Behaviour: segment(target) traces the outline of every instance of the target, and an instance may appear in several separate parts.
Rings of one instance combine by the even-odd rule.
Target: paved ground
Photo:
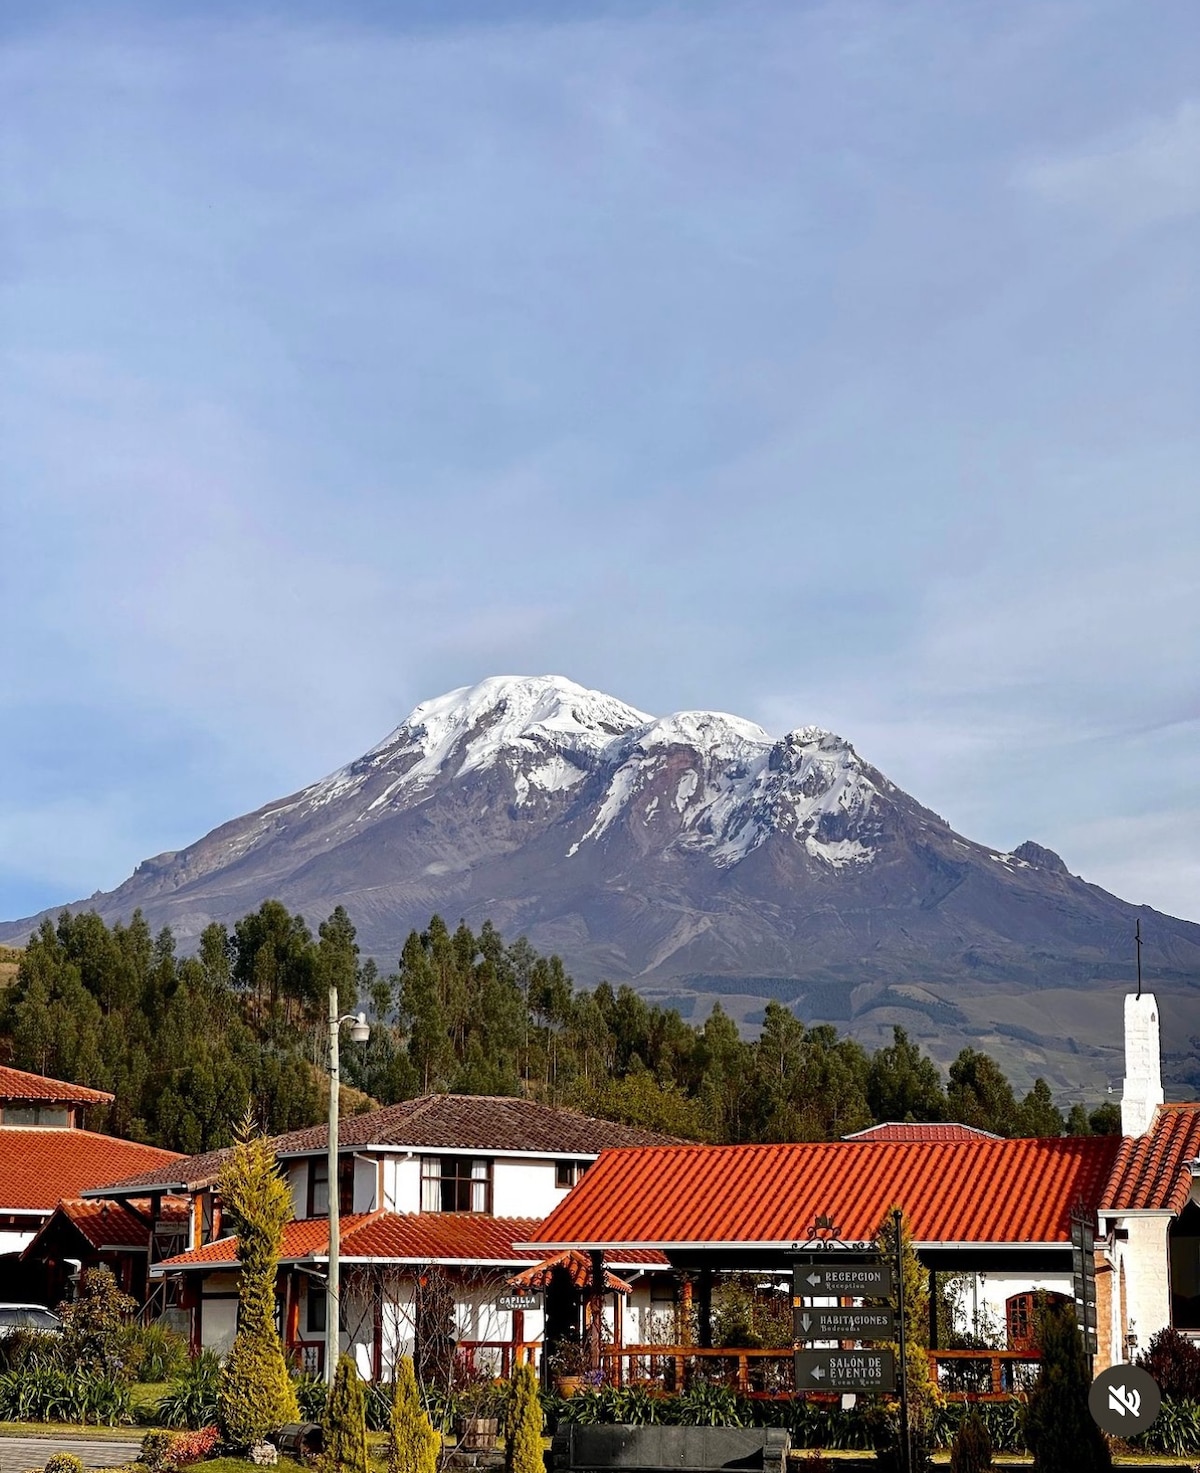
[[[41,1469],[51,1454],[57,1451],[71,1452],[78,1456],[86,1468],[108,1468],[128,1463],[136,1459],[141,1443],[141,1434],[128,1440],[124,1439],[49,1434],[45,1436],[0,1437],[0,1473],[23,1473],[27,1470]]]

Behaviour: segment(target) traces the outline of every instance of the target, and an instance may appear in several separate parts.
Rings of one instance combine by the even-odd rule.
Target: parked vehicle
[[[0,1339],[19,1329],[29,1329],[47,1332],[62,1332],[62,1321],[60,1317],[44,1306],[36,1304],[8,1304],[0,1304]]]

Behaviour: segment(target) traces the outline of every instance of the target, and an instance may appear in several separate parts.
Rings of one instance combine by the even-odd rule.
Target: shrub
[[[154,1324],[146,1326],[134,1325],[126,1326],[120,1336],[120,1351],[127,1373],[135,1380],[154,1383],[172,1381],[183,1373],[189,1361],[187,1341],[180,1334],[163,1324]]]
[[[323,1465],[333,1473],[367,1473],[365,1403],[362,1386],[353,1359],[343,1354],[339,1359],[323,1422],[324,1444]]]
[[[167,1454],[167,1463],[174,1468],[183,1467],[209,1457],[219,1442],[219,1429],[215,1424],[192,1431],[172,1433]]]
[[[56,1332],[41,1330],[26,1326],[17,1326],[8,1331],[0,1340],[0,1371],[40,1365],[61,1366],[61,1336]]]
[[[171,1440],[171,1433],[162,1429],[154,1429],[144,1435],[139,1452],[138,1461],[146,1466],[150,1473],[158,1473],[166,1466]]]
[[[223,1164],[218,1187],[226,1215],[237,1232],[237,1252],[240,1268],[238,1331],[219,1378],[218,1421],[224,1440],[236,1449],[260,1442],[267,1432],[299,1419],[299,1410],[275,1323],[275,1279],[284,1226],[292,1218],[292,1194],[277,1169],[274,1155],[266,1139],[243,1136]]]
[[[293,1375],[293,1385],[302,1422],[323,1422],[328,1396],[328,1386],[323,1377],[310,1372],[300,1372]]]
[[[387,1456],[388,1473],[436,1473],[438,1455],[441,1439],[431,1424],[420,1399],[413,1362],[410,1358],[404,1357],[397,1364],[388,1435]]]
[[[84,1473],[83,1461],[74,1454],[59,1451],[51,1455],[44,1466],[43,1473]]]
[[[1039,1328],[1042,1357],[1038,1379],[1030,1395],[1026,1419],[1026,1438],[1039,1473],[1107,1473],[1112,1466],[1107,1441],[1088,1411],[1088,1396],[1091,1380],[1073,1305],[1042,1308]]]
[[[505,1463],[506,1473],[543,1473],[544,1466],[541,1441],[543,1420],[536,1375],[531,1364],[526,1363],[518,1366],[512,1379],[512,1388],[507,1419]]]
[[[127,1375],[123,1352],[123,1341],[129,1317],[137,1310],[136,1301],[119,1289],[111,1269],[103,1265],[84,1271],[75,1301],[60,1305],[58,1311],[63,1320],[60,1357],[65,1366],[93,1371],[110,1378]]]
[[[220,1365],[213,1351],[206,1351],[185,1367],[181,1376],[158,1401],[157,1408],[160,1419],[167,1427],[200,1429],[218,1421],[218,1408]]]
[[[0,1373],[0,1421],[55,1421],[102,1425],[116,1425],[132,1421],[131,1393],[128,1386],[122,1382],[84,1370],[37,1364],[30,1368]]]
[[[1158,1384],[1164,1397],[1180,1400],[1200,1400],[1200,1350],[1174,1328],[1166,1327],[1152,1336],[1145,1351],[1137,1357],[1136,1364],[1150,1374]]]
[[[972,1409],[962,1422],[952,1444],[950,1464],[951,1473],[986,1473],[993,1468],[993,1446],[984,1421],[977,1411]]]

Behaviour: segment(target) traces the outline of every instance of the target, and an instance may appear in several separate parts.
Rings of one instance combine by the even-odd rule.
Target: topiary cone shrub
[[[367,1473],[366,1422],[364,1393],[353,1358],[343,1354],[338,1362],[323,1421],[324,1447],[322,1466],[330,1473]]]
[[[993,1445],[985,1424],[978,1411],[972,1408],[958,1430],[952,1443],[950,1462],[951,1473],[987,1473],[994,1468],[993,1457]]]
[[[537,1379],[532,1365],[523,1362],[514,1372],[508,1413],[505,1458],[506,1473],[543,1473],[544,1466],[542,1444],[543,1417]]]
[[[1088,1401],[1091,1379],[1073,1304],[1059,1307],[1042,1306],[1039,1318],[1039,1338],[1042,1358],[1037,1382],[1030,1393],[1025,1426],[1026,1440],[1039,1473],[1109,1473],[1113,1463],[1106,1438],[1089,1413]]]
[[[299,1409],[275,1322],[275,1282],[284,1226],[292,1217],[292,1201],[289,1188],[278,1173],[274,1155],[267,1140],[243,1134],[222,1168],[218,1188],[226,1216],[237,1232],[237,1255],[240,1265],[238,1330],[230,1353],[221,1370],[218,1386],[218,1421],[224,1442],[241,1450],[261,1442],[266,1434],[287,1423],[299,1421]]]
[[[436,1473],[441,1439],[432,1426],[420,1399],[412,1358],[402,1357],[397,1364],[387,1447],[387,1473]]]

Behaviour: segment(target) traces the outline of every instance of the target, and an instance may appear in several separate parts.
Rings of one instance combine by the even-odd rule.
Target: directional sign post
[[[797,1391],[816,1390],[840,1393],[891,1392],[896,1386],[894,1356],[889,1350],[820,1350],[816,1351],[796,1351],[795,1356],[795,1382]]]
[[[1095,1237],[1093,1223],[1083,1214],[1073,1214],[1071,1224],[1072,1265],[1073,1289],[1078,1325],[1083,1335],[1086,1354],[1095,1357],[1098,1347],[1097,1333],[1098,1325],[1095,1260]]]
[[[891,1294],[893,1281],[892,1266],[878,1259],[866,1260],[859,1254],[847,1255],[833,1251],[819,1259],[795,1262],[793,1266],[793,1303],[805,1298],[884,1298]]]
[[[896,1341],[896,1315],[890,1307],[877,1308],[859,1307],[799,1307],[794,1310],[794,1336],[796,1340],[875,1340]]]

